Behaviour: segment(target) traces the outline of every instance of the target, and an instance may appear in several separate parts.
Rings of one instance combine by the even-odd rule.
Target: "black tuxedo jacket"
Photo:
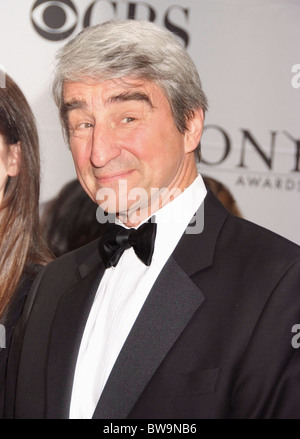
[[[210,192],[205,199],[205,220],[203,232],[197,235],[184,234],[156,281],[117,359],[94,413],[94,418],[118,419],[127,418],[161,419],[230,418],[300,418],[300,352],[292,346],[293,326],[300,323],[300,250],[298,246],[256,225],[230,215]],[[37,278],[28,297],[23,318],[16,330],[10,356],[7,384],[6,418],[68,418],[74,370],[82,334],[104,267],[97,250],[98,240],[54,261]]]

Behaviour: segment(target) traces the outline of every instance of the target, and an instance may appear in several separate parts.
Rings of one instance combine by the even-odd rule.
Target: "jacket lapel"
[[[205,200],[204,213],[204,231],[198,235],[184,234],[173,254],[169,259],[154,285],[120,353],[113,368],[94,413],[94,418],[111,419],[123,419],[127,417],[153,375],[175,342],[205,298],[200,288],[192,281],[191,276],[212,264],[217,238],[228,213],[216,199],[212,193],[208,193]]]
[[[212,265],[218,238],[228,215],[228,212],[221,203],[209,189],[204,201],[204,224],[203,231],[198,234],[184,234],[173,252],[173,256],[185,272],[190,276]]]
[[[80,342],[87,318],[99,283],[104,271],[104,266],[99,260],[98,254],[94,254],[85,262],[79,268],[80,280],[63,295],[58,305],[56,313],[54,317],[48,352],[47,389],[47,399],[46,418],[68,418],[73,379]]]

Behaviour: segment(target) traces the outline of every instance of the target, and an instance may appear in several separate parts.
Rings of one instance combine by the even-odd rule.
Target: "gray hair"
[[[64,81],[80,81],[87,78],[98,81],[128,77],[146,79],[154,82],[162,89],[169,103],[177,129],[183,134],[187,128],[187,121],[193,117],[194,111],[200,108],[205,112],[207,108],[207,100],[203,90],[196,66],[182,45],[172,33],[148,21],[122,20],[113,20],[97,25],[88,27],[79,33],[63,47],[59,50],[53,85],[53,96],[59,110],[63,127],[68,138],[67,122],[62,111],[63,107],[63,87]],[[200,157],[200,145],[197,153]]]

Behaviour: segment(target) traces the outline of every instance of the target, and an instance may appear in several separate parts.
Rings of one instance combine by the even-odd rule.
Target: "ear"
[[[17,144],[13,144],[9,145],[9,149],[8,164],[7,172],[8,176],[13,177],[19,174],[20,169],[21,157],[21,146],[20,142],[15,143]]]
[[[186,153],[193,152],[197,147],[200,141],[202,135],[203,129],[204,119],[204,115],[203,110],[200,108],[196,110],[195,109],[193,117],[187,122],[187,129],[185,133],[185,151]]]

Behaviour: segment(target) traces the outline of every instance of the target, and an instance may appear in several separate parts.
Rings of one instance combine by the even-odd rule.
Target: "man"
[[[6,416],[18,418],[180,418],[269,418],[300,417],[300,375],[299,352],[292,346],[293,326],[300,322],[300,250],[298,246],[264,229],[230,214],[205,187],[196,167],[196,160],[207,104],[195,66],[172,34],[148,22],[115,21],[85,29],[60,51],[54,83],[54,94],[80,182],[88,194],[103,207],[98,213],[99,220],[109,219],[107,235],[56,260],[43,271],[32,288],[20,323],[15,332],[8,373]],[[111,224],[111,214],[115,214],[117,224]]]

